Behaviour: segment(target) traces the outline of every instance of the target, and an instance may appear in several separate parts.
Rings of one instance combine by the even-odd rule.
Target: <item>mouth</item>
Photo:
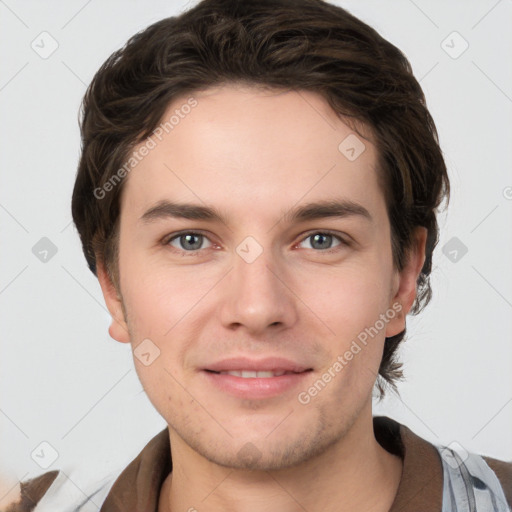
[[[306,377],[313,373],[313,368],[280,358],[269,358],[257,361],[245,358],[234,358],[214,363],[203,369],[201,373],[207,380],[206,384],[217,391],[238,398],[260,400],[273,397],[288,396],[290,392],[303,388]]]
[[[268,371],[268,370],[255,371],[251,370],[239,370],[219,371],[215,371],[206,369],[205,371],[215,374],[222,375],[229,375],[246,379],[263,378],[269,378],[280,377],[284,375],[292,375],[312,371],[312,369],[307,369],[303,371],[299,371],[275,370]]]
[[[299,362],[289,359],[281,357],[268,357],[261,359],[255,359],[245,356],[227,358],[211,363],[204,367],[204,370],[214,373],[221,374],[232,374],[239,377],[253,378],[258,376],[262,378],[269,377],[276,377],[284,374],[301,373],[312,368]]]

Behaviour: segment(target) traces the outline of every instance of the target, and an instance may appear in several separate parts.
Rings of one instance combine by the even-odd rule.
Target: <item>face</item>
[[[110,332],[115,339],[133,344],[135,366],[146,393],[170,427],[172,446],[226,467],[272,469],[295,466],[341,441],[371,407],[371,394],[381,360],[385,338],[404,329],[404,317],[414,298],[416,278],[423,260],[422,250],[400,274],[393,266],[389,225],[383,193],[377,181],[376,147],[344,124],[321,97],[309,92],[265,92],[256,89],[225,86],[195,94],[195,107],[181,110],[188,97],[174,101],[164,119],[169,119],[176,109],[186,113],[171,130],[154,136],[147,154],[129,174],[122,194],[119,251],[120,294],[119,298],[100,267],[99,276],[107,304],[114,318]]]

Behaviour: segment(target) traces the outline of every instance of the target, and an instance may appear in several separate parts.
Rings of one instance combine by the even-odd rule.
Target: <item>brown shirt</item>
[[[387,450],[403,459],[403,471],[396,497],[389,512],[441,512],[443,496],[443,468],[439,450],[433,445],[415,434],[408,428],[387,417],[374,417],[374,430],[377,441]],[[166,428],[154,437],[116,479],[101,506],[100,512],[157,512],[161,486],[172,468],[168,429]],[[58,475],[58,471],[51,471],[27,482],[21,483],[21,501],[12,505],[5,512],[24,512],[32,511]],[[485,462],[494,472],[498,478],[509,505],[512,509],[512,463],[499,461],[495,459],[484,457]]]

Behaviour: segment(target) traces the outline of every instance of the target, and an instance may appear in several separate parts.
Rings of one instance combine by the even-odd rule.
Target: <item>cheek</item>
[[[160,356],[148,366],[146,366],[135,359],[135,366],[138,377],[147,396],[157,411],[168,421],[174,422],[173,418],[178,417],[185,411],[189,414],[193,407],[196,407],[193,396],[187,392],[179,372],[179,368],[169,362],[166,358],[166,354],[163,351]]]
[[[391,267],[383,259],[366,257],[364,261],[356,261],[334,268],[322,268],[315,272],[313,279],[309,271],[295,277],[297,294],[314,314],[329,328],[329,333],[342,341],[355,337],[361,330],[374,324],[382,313],[390,307]]]
[[[137,257],[129,257],[124,259],[124,274],[122,274],[121,289],[133,329],[147,336],[151,334],[160,337],[164,336],[175,325],[199,302],[206,292],[215,282],[212,278],[206,279],[198,272],[193,272],[192,267],[171,267],[151,265]]]

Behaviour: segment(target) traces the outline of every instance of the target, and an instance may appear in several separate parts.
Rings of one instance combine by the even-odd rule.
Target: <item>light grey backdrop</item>
[[[2,258],[0,272],[1,352],[0,364],[1,398],[0,406],[1,470],[18,479],[26,479],[46,470],[62,468],[77,480],[125,465],[164,424],[147,399],[136,376],[129,347],[108,338],[109,319],[96,278],[88,271],[70,215],[70,200],[79,151],[77,116],[80,99],[98,67],[135,32],[162,18],[178,13],[187,3],[183,1],[102,0],[38,1],[0,0],[0,75],[1,163],[0,213]],[[450,213],[441,217],[442,234],[433,270],[434,300],[420,317],[408,320],[409,338],[401,352],[408,380],[400,385],[401,399],[391,397],[375,407],[375,413],[392,416],[428,440],[512,460],[512,157],[511,153],[512,85],[512,0],[392,0],[344,0],[337,2],[365,20],[406,53],[421,84],[438,127],[453,186]]]

